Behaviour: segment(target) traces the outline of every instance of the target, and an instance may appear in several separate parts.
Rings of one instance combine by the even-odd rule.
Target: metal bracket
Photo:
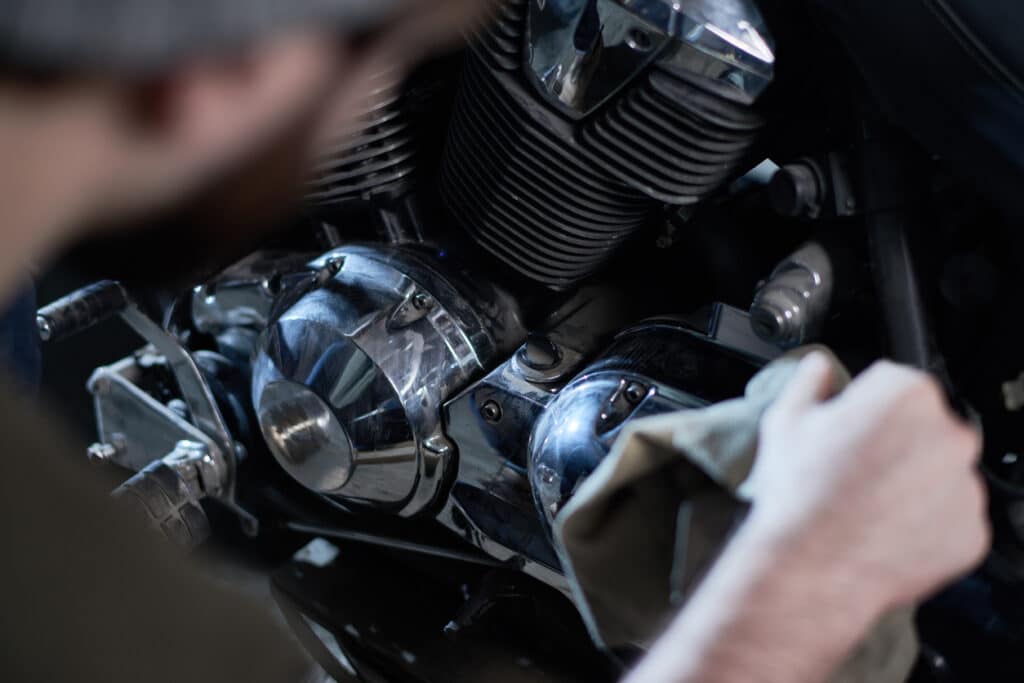
[[[135,471],[140,471],[174,451],[181,441],[201,444],[219,473],[219,485],[205,489],[205,495],[215,498],[237,514],[246,535],[255,536],[259,530],[258,520],[238,504],[235,486],[238,463],[238,449],[209,387],[193,357],[171,333],[165,330],[133,304],[120,311],[121,318],[164,359],[177,384],[189,419],[157,401],[136,386],[129,377],[135,361],[129,360],[97,371],[90,380],[89,388],[95,397],[99,431],[104,442],[90,449],[91,456],[112,461]]]

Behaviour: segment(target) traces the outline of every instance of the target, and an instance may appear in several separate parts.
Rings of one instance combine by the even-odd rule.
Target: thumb
[[[826,400],[832,394],[833,376],[832,365],[828,357],[820,352],[812,352],[802,359],[792,378],[771,408],[774,418],[784,420],[798,416],[818,404]]]

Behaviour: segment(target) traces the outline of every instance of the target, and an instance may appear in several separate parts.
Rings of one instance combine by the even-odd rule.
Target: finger
[[[973,467],[979,463],[984,453],[984,435],[980,428],[976,425],[966,422],[961,421],[957,415],[952,418],[958,422],[957,426],[960,433],[960,438],[962,441],[963,451],[968,457],[969,464]]]
[[[793,377],[771,409],[774,419],[785,419],[797,416],[826,400],[832,394],[833,376],[832,363],[822,352],[813,352],[802,359]]]

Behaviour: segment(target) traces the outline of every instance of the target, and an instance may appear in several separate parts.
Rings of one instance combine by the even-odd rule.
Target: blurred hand
[[[768,493],[757,498],[749,526],[818,574],[839,580],[855,600],[863,600],[878,613],[917,602],[982,560],[990,544],[985,490],[976,469],[981,449],[980,434],[952,413],[938,384],[925,374],[889,363],[878,363],[849,386],[842,394],[832,399],[831,375],[828,360],[814,353],[805,359],[792,383],[762,421],[760,450],[753,476],[756,490]]]

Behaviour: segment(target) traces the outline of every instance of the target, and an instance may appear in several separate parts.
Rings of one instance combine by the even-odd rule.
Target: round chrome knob
[[[351,478],[353,469],[352,446],[348,434],[329,406],[307,387],[292,382],[282,381],[269,384],[263,391],[257,410],[260,424],[268,446],[281,465],[294,478],[308,488],[319,493],[330,494],[342,491]]]

